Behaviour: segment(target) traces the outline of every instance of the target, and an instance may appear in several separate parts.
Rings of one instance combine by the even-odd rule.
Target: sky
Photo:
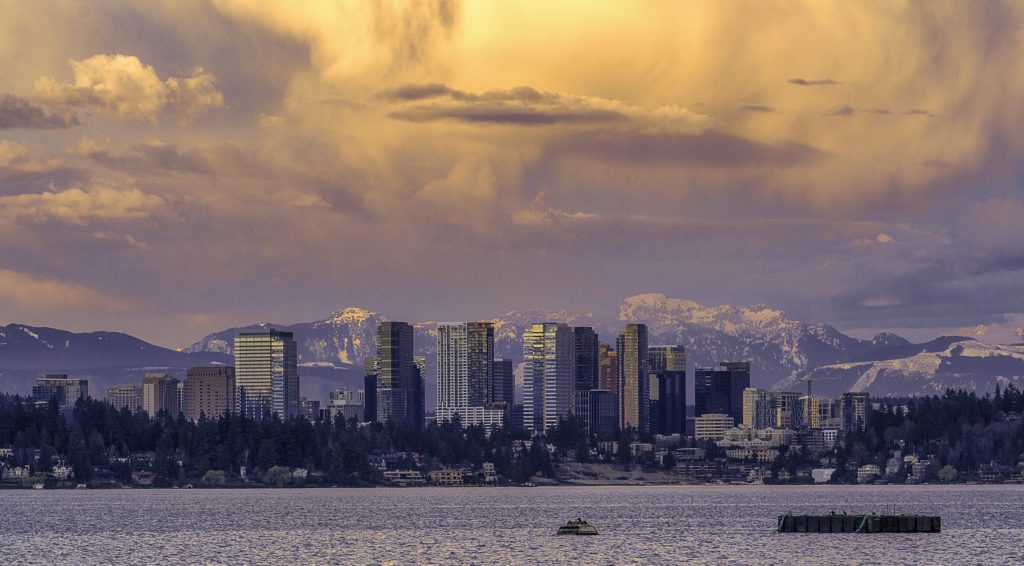
[[[0,320],[79,330],[121,330],[166,346],[185,346],[209,332],[256,321],[287,323],[319,319],[344,306],[362,306],[405,320],[473,320],[525,308],[613,312],[625,296],[652,291],[709,304],[769,304],[800,320],[828,322],[859,337],[891,329],[915,339],[969,331],[994,342],[1010,342],[1024,322],[1024,50],[1024,4],[1012,2],[586,1],[346,1],[172,0],[86,2],[0,0],[0,305]]]

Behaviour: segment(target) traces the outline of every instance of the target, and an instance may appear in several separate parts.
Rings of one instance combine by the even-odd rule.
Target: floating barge
[[[797,515],[787,514],[778,516],[778,532],[783,533],[941,533],[941,518],[937,516],[899,515]]]

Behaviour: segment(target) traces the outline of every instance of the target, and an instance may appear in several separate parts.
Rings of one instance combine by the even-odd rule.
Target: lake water
[[[138,564],[171,563],[365,564],[370,563],[541,564],[545,563],[618,564],[730,563],[741,564],[1024,564],[1024,486],[693,487],[591,487],[243,490],[0,491],[0,563]],[[883,511],[894,503],[898,512],[942,515],[942,534],[777,534],[775,530],[778,513],[810,513]],[[602,533],[596,537],[554,537],[558,525],[577,516],[590,520]]]

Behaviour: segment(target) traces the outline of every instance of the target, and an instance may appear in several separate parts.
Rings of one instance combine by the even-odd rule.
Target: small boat
[[[557,535],[597,535],[598,533],[597,528],[580,518],[577,519],[569,521],[558,529]]]

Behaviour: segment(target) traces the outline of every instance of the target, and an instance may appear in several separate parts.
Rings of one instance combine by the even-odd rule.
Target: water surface
[[[227,564],[250,563],[289,564],[393,563],[522,564],[558,563],[609,564],[730,563],[739,564],[1024,564],[1024,486],[861,486],[851,487],[689,486],[679,487],[412,488],[407,489],[0,491],[0,522],[4,563],[146,564],[161,563]],[[880,512],[895,504],[898,512],[942,515],[942,534],[778,534],[774,530],[779,513]],[[558,525],[578,515],[596,524],[602,534],[597,537],[553,537]]]

